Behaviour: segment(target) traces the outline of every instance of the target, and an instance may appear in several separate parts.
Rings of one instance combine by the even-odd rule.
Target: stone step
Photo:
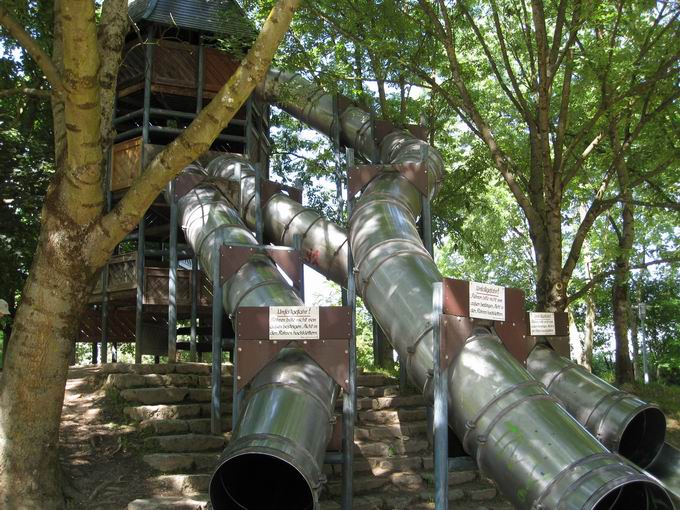
[[[206,363],[186,362],[171,364],[139,364],[111,363],[103,364],[97,367],[99,373],[104,374],[132,373],[133,374],[185,374],[208,375],[211,373],[211,364]],[[221,369],[221,373],[226,375],[231,373],[232,367],[231,363],[223,363]]]
[[[367,373],[362,374],[357,374],[357,386],[361,386],[374,387],[395,385],[398,382],[395,378],[381,374]]]
[[[353,498],[352,510],[379,510],[383,508],[383,498],[371,495],[366,495]],[[323,500],[319,502],[320,506],[320,510],[341,510],[342,508],[339,502],[332,500]],[[388,507],[391,509],[396,507]]]
[[[137,499],[128,504],[127,510],[206,510],[208,507],[208,496],[186,497],[178,497],[164,496],[145,499]]]
[[[120,395],[125,401],[133,403],[140,403],[146,405],[171,404],[187,403],[191,402],[202,403],[211,401],[211,388],[183,387],[146,387],[140,388],[127,389],[120,392]],[[231,401],[232,393],[230,389],[223,388],[221,392],[221,401],[227,403]]]
[[[158,436],[163,435],[173,435],[190,433],[201,434],[211,434],[211,418],[195,418],[193,419],[151,419],[140,422],[139,429],[145,434]],[[221,421],[222,425],[221,430],[226,431],[232,428],[230,416],[223,416]]]
[[[376,476],[384,476],[395,472],[408,471],[419,471],[423,469],[423,457],[418,455],[394,455],[396,456],[386,458],[384,457],[355,457],[353,468],[355,473],[370,471]]]
[[[426,407],[418,407],[393,410],[376,410],[360,411],[358,414],[359,422],[366,423],[388,424],[392,424],[425,420],[427,415]]]
[[[393,440],[379,441],[359,441],[355,442],[355,452],[366,457],[392,457],[396,455],[402,455],[423,452],[429,450],[430,446],[427,439],[413,439],[407,437],[403,438],[394,438]]]
[[[175,474],[173,475],[164,475],[158,476],[152,479],[153,483],[166,491],[183,497],[200,495],[208,492],[211,474]]]
[[[373,398],[369,397],[359,397],[356,402],[358,403],[356,407],[357,411],[362,410],[372,409],[372,404]],[[341,411],[343,406],[343,397],[342,395],[335,401],[335,407],[336,411]]]
[[[126,407],[123,410],[124,414],[129,418],[136,421],[152,420],[175,419],[210,418],[210,403],[194,403],[192,404],[178,404],[146,405]],[[222,406],[222,415],[228,415],[231,411],[231,405]]]
[[[398,385],[390,385],[386,386],[357,386],[357,397],[374,397],[393,396],[399,394],[399,389]]]
[[[415,395],[398,396],[400,395],[378,397],[371,400],[372,405],[372,409],[377,410],[392,408],[407,408],[421,406],[426,406],[425,400],[421,394],[413,394]]]
[[[415,438],[427,438],[427,428],[428,430],[427,420],[418,420],[416,421],[407,421],[399,423],[372,424],[368,423],[355,426],[355,440],[373,440],[378,441],[387,439],[408,437],[412,439]]]
[[[143,461],[155,470],[166,473],[185,473],[210,472],[214,469],[220,454],[216,452],[214,453],[157,453],[147,454],[143,456]]]
[[[121,390],[134,388],[153,387],[198,387],[209,388],[211,385],[211,378],[209,375],[174,373],[163,374],[155,373],[144,374],[130,373],[117,373],[113,374],[109,374],[104,384],[107,388],[109,387]],[[234,379],[229,375],[223,375],[221,379],[223,387],[231,388]]]
[[[355,475],[353,478],[353,494],[361,494],[373,492],[391,482],[388,477],[377,477],[363,474],[365,475]],[[327,483],[325,489],[330,496],[339,497],[342,493],[342,480],[332,480]]]
[[[155,436],[144,438],[144,447],[149,450],[155,450],[161,452],[173,453],[190,452],[202,452],[213,451],[220,452],[225,448],[228,443],[227,437],[207,434],[193,434],[189,434],[171,435]]]

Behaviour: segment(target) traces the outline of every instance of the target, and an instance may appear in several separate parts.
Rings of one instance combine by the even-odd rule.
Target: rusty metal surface
[[[266,246],[260,247],[256,246],[250,247],[246,246],[226,245],[220,247],[220,282],[223,286],[253,255],[263,253],[270,257],[284,272],[292,281],[295,288],[299,290],[302,284],[302,259],[299,251]]]
[[[428,191],[428,172],[427,165],[410,162],[390,165],[359,165],[349,170],[348,175],[348,193],[350,197],[354,196],[360,191],[377,176],[383,172],[395,171],[399,173],[416,187],[422,195],[426,196]]]
[[[273,195],[284,192],[287,192],[288,196],[295,201],[301,204],[302,202],[302,191],[301,189],[285,185],[272,181],[263,179],[261,186],[261,205],[264,206]]]
[[[219,260],[220,268],[220,286],[225,284],[249,259],[259,251],[256,247],[251,247],[226,245],[220,247],[220,256]]]
[[[327,451],[336,452],[342,451],[343,424],[339,416],[334,417],[336,420],[333,427],[332,435],[327,447]]]
[[[351,308],[342,306],[344,307],[319,307],[319,336],[321,340],[340,339],[349,339],[351,332]],[[237,314],[237,324],[239,339],[269,340],[269,307],[249,307],[245,306],[239,308]]]
[[[237,369],[237,387],[244,388],[284,347],[295,346],[301,348],[330,376],[346,391],[348,390],[349,368],[349,340],[351,333],[350,307],[319,307],[319,340],[269,340],[269,307],[240,307],[237,312],[237,354],[238,358]]]
[[[273,247],[264,247],[267,253],[292,281],[293,287],[301,291],[302,285],[303,267],[302,256],[298,250],[284,249]]]
[[[495,330],[505,346],[512,355],[524,366],[526,366],[528,351],[526,344],[526,337],[527,325],[525,317],[525,303],[524,292],[518,289],[510,288],[505,288],[506,320],[502,322],[496,321],[494,323]]]
[[[511,288],[505,288],[505,321],[494,321],[470,320],[470,324],[492,323],[494,328],[504,345],[516,360],[526,366],[526,360],[529,350],[526,339],[527,325],[524,307],[524,294],[522,290]],[[469,282],[464,280],[444,278],[444,301],[443,308],[444,314],[466,318],[469,317]],[[470,332],[466,329],[462,329],[461,334],[466,331]],[[448,321],[450,327],[451,321]]]
[[[474,327],[474,323],[470,318],[452,315],[442,315],[442,322],[440,348],[440,357],[442,365],[442,370],[446,370],[451,363],[458,355],[464,347],[466,338],[469,338]]]
[[[206,179],[205,175],[193,173],[182,173],[175,178],[174,195],[175,200],[178,200],[184,196],[195,187],[201,183]]]

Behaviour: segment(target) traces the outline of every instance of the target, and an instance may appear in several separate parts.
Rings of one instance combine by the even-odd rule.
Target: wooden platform
[[[134,309],[137,291],[137,252],[113,256],[109,262],[108,295],[110,305],[120,308],[127,305]],[[167,310],[168,302],[168,287],[169,275],[167,265],[163,266],[155,259],[152,264],[144,268],[144,296],[143,305],[157,305],[163,307]],[[191,271],[186,269],[178,268],[177,273],[177,309],[189,309],[191,305]],[[212,285],[205,275],[199,271],[199,289],[198,302],[199,308],[210,309],[212,302]],[[89,301],[90,305],[102,303],[102,285],[100,279],[94,289]]]

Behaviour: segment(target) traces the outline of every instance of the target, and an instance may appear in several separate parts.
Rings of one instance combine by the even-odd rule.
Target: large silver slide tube
[[[548,391],[557,398],[576,419],[608,448],[615,451],[644,468],[652,463],[664,445],[666,424],[664,415],[658,406],[644,402],[634,395],[619,390],[589,372],[584,368],[559,355],[546,345],[538,344],[529,355],[527,365],[529,372],[546,386]]]
[[[475,456],[482,471],[497,482],[502,493],[518,508],[578,508],[585,509],[672,508],[669,497],[660,486],[618,455],[610,453],[571,417],[505,350],[496,336],[487,331],[476,331],[448,370],[450,422],[469,453]],[[357,287],[367,306],[403,359],[407,360],[409,376],[429,396],[433,344],[431,317],[432,284],[442,278],[433,261],[421,243],[415,223],[420,211],[421,198],[416,188],[398,174],[385,172],[366,186],[354,210],[350,223],[350,242],[358,274]],[[265,84],[266,98],[325,133],[330,134],[328,115],[329,96],[297,76],[269,73],[276,86]],[[381,162],[386,163],[420,162],[423,154],[427,154],[429,170],[429,196],[436,193],[443,171],[439,154],[408,134],[396,131],[386,136],[380,146]],[[372,139],[364,134],[368,114],[360,114],[352,106],[349,113],[339,112],[343,137],[362,153],[370,155]],[[286,89],[286,79],[295,86]]]
[[[232,436],[231,442],[221,457],[210,483],[210,497],[214,508],[224,509],[261,508],[281,508],[282,501],[290,509],[311,510],[317,506],[325,448],[331,436],[331,423],[337,392],[336,383],[300,349],[286,348],[253,379],[253,381]],[[179,201],[180,216],[187,240],[195,251],[206,274],[212,275],[215,248],[223,244],[237,244],[256,245],[256,240],[224,196],[212,184],[204,184],[196,187]],[[285,281],[272,261],[264,255],[255,255],[224,284],[224,310],[232,316],[239,306],[302,305],[300,298]]]

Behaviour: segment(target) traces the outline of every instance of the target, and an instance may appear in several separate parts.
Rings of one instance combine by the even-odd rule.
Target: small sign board
[[[475,282],[469,282],[469,317],[498,321],[505,321],[505,288],[500,286]]]
[[[319,307],[314,306],[310,307],[306,306],[273,306],[269,308],[269,340],[296,340],[319,339],[320,335]]]
[[[529,312],[529,327],[530,335],[535,336],[556,336],[555,314],[550,312]]]

